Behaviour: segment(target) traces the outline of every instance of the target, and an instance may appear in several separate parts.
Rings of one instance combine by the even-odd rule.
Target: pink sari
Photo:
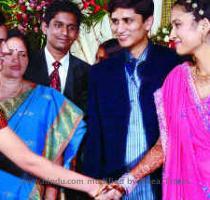
[[[163,179],[163,200],[201,200],[210,199],[210,96],[202,100],[198,95],[191,75],[189,63],[184,63],[184,64],[177,66],[169,75],[165,81],[163,87],[155,93],[155,101],[158,115],[161,134],[161,139],[165,155],[165,161]]]

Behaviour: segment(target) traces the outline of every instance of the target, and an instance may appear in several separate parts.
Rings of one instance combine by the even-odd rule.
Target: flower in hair
[[[200,9],[198,12],[199,15],[202,16],[204,15],[204,10]]]
[[[192,3],[192,0],[186,0],[186,3],[190,3],[188,4]]]
[[[194,9],[198,7],[197,3],[193,3],[192,6],[193,10]]]

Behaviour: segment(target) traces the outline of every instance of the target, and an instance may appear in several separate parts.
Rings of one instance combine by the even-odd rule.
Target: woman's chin
[[[18,72],[12,72],[14,73],[10,73],[7,77],[9,78],[18,79],[22,79],[23,77],[22,73]]]
[[[185,55],[189,53],[190,52],[185,51],[184,49],[176,48],[176,53],[179,55]]]

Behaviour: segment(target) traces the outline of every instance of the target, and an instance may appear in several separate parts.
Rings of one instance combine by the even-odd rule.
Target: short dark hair
[[[5,25],[6,20],[2,12],[0,12],[0,26]]]
[[[47,8],[44,15],[43,19],[46,24],[49,25],[50,21],[54,18],[57,13],[58,15],[58,12],[64,12],[71,13],[76,16],[77,22],[78,27],[79,27],[81,23],[82,15],[80,10],[75,3],[71,2],[68,0],[54,0]]]
[[[115,10],[119,8],[132,9],[134,10],[136,14],[138,14],[142,15],[143,19],[144,20],[145,20],[149,17],[153,15],[154,11],[154,5],[153,0],[110,0],[110,2],[108,6],[108,11],[112,14]]]
[[[188,2],[189,1],[183,0],[178,0],[174,3],[173,7],[177,5],[183,6],[186,11],[187,12],[191,12],[194,16],[196,21],[198,21],[204,18],[208,18],[206,19],[210,20],[210,4],[209,0],[192,0]],[[203,12],[203,14],[198,13],[202,10]],[[193,4],[195,5],[195,4],[197,5],[194,9]]]
[[[122,48],[119,43],[117,39],[113,38],[108,40],[107,40],[99,45],[99,48],[104,48],[104,49],[108,56],[109,57],[113,55],[117,52],[121,50]]]

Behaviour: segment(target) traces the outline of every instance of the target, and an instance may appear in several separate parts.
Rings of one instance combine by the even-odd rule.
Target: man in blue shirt
[[[153,17],[154,5],[152,0],[110,0],[109,9],[112,23],[111,28],[119,43],[124,49],[111,58],[92,67],[90,74],[89,85],[88,114],[88,132],[84,157],[84,163],[83,168],[85,174],[98,178],[102,178],[111,182],[117,179],[130,170],[142,159],[145,154],[156,142],[159,136],[159,131],[154,101],[153,94],[156,89],[160,88],[166,76],[174,66],[175,66],[183,61],[176,55],[174,51],[162,46],[152,44],[147,37],[153,22]],[[131,193],[124,196],[123,199],[130,200],[148,200],[161,199],[161,173],[160,170],[142,179]]]

